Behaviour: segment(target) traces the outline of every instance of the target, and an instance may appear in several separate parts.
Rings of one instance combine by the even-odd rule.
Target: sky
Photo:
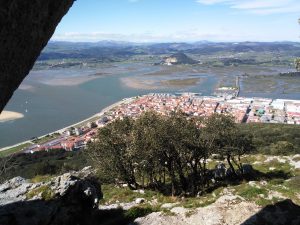
[[[104,40],[139,42],[172,42],[219,41],[231,42],[240,41],[300,41],[300,27],[298,23],[298,18],[300,18],[300,0],[77,0],[58,26],[52,40],[59,41],[92,42]]]

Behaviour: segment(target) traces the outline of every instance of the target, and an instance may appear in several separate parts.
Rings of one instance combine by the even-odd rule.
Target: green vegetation
[[[262,154],[277,155],[283,155],[300,154],[300,139],[299,135],[300,131],[300,126],[281,124],[256,124],[240,124],[242,130],[251,135],[253,135],[253,141],[256,148],[258,152]]]
[[[36,196],[40,196],[39,195],[43,198],[42,199],[47,201],[53,199],[55,196],[54,192],[52,191],[50,187],[46,186],[42,186],[40,187],[39,187],[33,190],[29,191],[26,195],[27,199],[31,199]]]
[[[264,195],[262,196],[266,197],[268,192],[267,191],[266,189],[256,187],[246,186],[248,187],[244,189],[237,193],[242,197],[243,197],[248,200],[252,200],[254,198],[258,198],[262,197],[259,195]]]
[[[21,151],[27,147],[28,147],[33,144],[29,143],[26,143],[21,145],[20,145],[0,152],[0,158],[3,157],[9,156],[9,155],[20,152]]]
[[[215,114],[208,118],[200,120],[196,118],[188,120],[187,116],[180,112],[172,114],[171,116],[161,116],[153,112],[147,112],[136,120],[129,118],[125,118],[122,120],[117,120],[98,131],[98,141],[89,144],[88,153],[107,182],[111,177],[111,181],[118,179],[125,182],[132,189],[136,189],[140,187],[156,190],[174,195],[195,195],[200,191],[204,191],[210,187],[210,176],[207,166],[207,159],[213,154],[218,154],[225,159],[230,167],[231,176],[237,179],[239,177],[238,173],[243,174],[242,164],[240,160],[241,156],[254,150],[252,143],[252,137],[243,133],[234,122],[233,117]]]
[[[156,208],[146,205],[144,206],[136,206],[131,208],[124,213],[125,214],[125,218],[130,219],[128,220],[132,221],[139,217],[143,217],[153,212],[158,211],[154,209]]]
[[[39,180],[45,179],[45,180],[49,179],[46,177],[53,175],[58,175],[67,172],[71,170],[79,170],[88,165],[88,162],[85,156],[84,152],[67,152],[63,150],[58,151],[44,152],[39,152],[32,154],[20,154],[14,155],[4,158],[0,158],[0,170],[1,180],[4,180],[19,176],[29,179]],[[5,168],[3,172],[3,170],[4,166]],[[1,175],[1,170],[3,173]]]
[[[34,177],[31,179],[32,184],[33,183],[48,182],[53,178],[53,176],[47,175],[46,175],[38,175]]]
[[[111,184],[103,184],[101,187],[103,194],[103,198],[100,203],[107,204],[112,204],[120,202],[131,202],[135,200],[137,198],[145,198],[145,199],[150,201],[152,197],[157,195],[158,193],[155,192],[150,190],[145,190],[145,194],[138,193],[140,192],[135,192],[127,187],[122,188],[120,187],[116,187],[115,185]],[[160,193],[160,195],[156,197],[158,197],[162,196]]]
[[[126,187],[115,187],[117,177],[119,181],[124,181],[115,164],[108,162],[107,167],[103,167],[104,163],[95,158],[95,162],[99,169],[97,176],[103,182],[102,189],[104,196],[101,204],[111,204],[121,202],[131,202],[138,198],[145,198],[146,203],[141,205],[142,209],[134,209],[135,212],[129,212],[128,218],[141,213],[158,211],[161,205],[165,203],[175,203],[179,206],[192,209],[209,205],[218,199],[225,187],[242,196],[248,200],[253,201],[262,206],[279,201],[281,197],[269,195],[273,191],[293,200],[296,204],[300,203],[298,198],[300,169],[296,170],[288,161],[282,161],[275,158],[267,161],[268,157],[263,154],[279,154],[288,155],[298,153],[300,144],[298,136],[299,130],[298,126],[271,124],[232,124],[230,118],[216,117],[205,120],[198,120],[194,119],[187,122],[185,116],[181,114],[175,114],[169,118],[150,113],[134,121],[128,118],[110,125],[105,129],[99,130],[99,135],[112,135],[111,139],[107,138],[105,143],[108,150],[113,152],[120,153],[116,146],[122,146],[125,159],[133,164],[118,162],[122,166],[126,166],[126,171],[130,171],[130,165],[134,166],[134,179],[136,179],[137,187],[132,186]],[[70,152],[60,151],[42,152],[31,154],[18,154],[8,157],[1,158],[5,165],[10,165],[1,176],[2,180],[18,176],[29,178],[33,183],[48,182],[54,175],[58,175],[71,170],[79,170],[91,163],[85,156],[93,157],[94,152],[90,151]],[[238,179],[219,181],[215,184],[209,183],[203,187],[200,180],[198,184],[200,197],[194,197],[191,184],[188,185],[187,190],[183,191],[181,180],[193,181],[190,168],[183,168],[183,177],[180,179],[180,169],[174,160],[192,160],[196,156],[211,160],[205,163],[201,161],[201,168],[205,167],[208,172],[216,167],[216,160],[227,160],[227,153],[234,169],[238,174],[240,164],[251,164],[256,171],[253,178],[260,188],[256,186],[252,187],[248,183]],[[172,197],[172,186],[171,173],[167,172],[167,168],[154,158],[165,153],[169,154],[165,157],[174,157],[173,166],[175,177],[175,191]],[[42,197],[48,199],[52,197],[51,191],[37,189],[30,193],[30,198],[43,192]],[[274,143],[281,143],[290,142],[294,148],[286,148],[285,144],[279,150],[273,151]],[[235,146],[244,146],[239,143],[233,142],[233,138],[249,144],[253,143],[252,149],[235,148]],[[207,125],[200,133],[194,123]],[[196,150],[195,145],[201,154],[192,156],[191,146]],[[206,178],[202,169],[198,168],[199,179]],[[141,168],[135,163],[146,159],[152,163],[144,162]],[[268,181],[266,185],[259,185],[260,180]],[[157,203],[152,206],[147,204],[155,199]],[[171,210],[165,209],[164,213],[172,215]],[[131,189],[142,188],[144,193]],[[106,155],[99,155],[101,160]],[[120,135],[119,131],[127,131]],[[194,144],[186,146],[187,142]],[[294,161],[300,160],[294,157]],[[217,155],[210,155],[217,152]],[[167,148],[172,147],[172,151]],[[256,153],[251,151],[256,149]],[[227,161],[226,166],[230,166]],[[182,194],[186,198],[181,198]],[[164,149],[163,153],[160,149]]]
[[[3,179],[8,179],[17,176],[21,176],[30,179],[38,175],[55,175],[72,170],[77,170],[89,165],[90,163],[86,157],[88,152],[66,152],[62,150],[61,151],[41,152],[33,154],[17,154],[12,156],[8,156],[0,158],[1,172],[4,165],[9,165],[9,168],[6,167],[5,172],[5,176],[1,175]],[[285,155],[300,154],[300,140],[299,135],[300,131],[300,127],[292,125],[268,124],[240,124],[240,129],[247,134],[253,136],[253,143],[256,150],[256,154],[241,158],[242,163],[248,163],[252,164],[256,161],[263,161],[267,158],[263,154],[267,154],[271,155],[273,153],[274,143],[288,142],[293,145],[293,148],[285,148],[282,150],[275,152]],[[296,171],[290,171],[291,167],[288,163],[280,163],[274,160],[273,162],[253,165],[255,169],[265,173],[270,172],[268,167],[274,167],[278,170],[283,170],[284,173],[292,172],[292,175],[297,175]],[[99,171],[98,175],[102,181],[110,182],[114,182],[109,173],[107,177],[103,176],[106,174]],[[207,169],[212,169],[216,166],[216,161],[209,161],[206,165]],[[19,150],[26,146],[19,146],[18,149]],[[219,161],[222,158],[218,157]],[[144,182],[147,182],[146,177]],[[296,157],[294,160],[297,161]]]
[[[41,144],[56,138],[61,135],[58,133],[53,133],[55,134],[47,135],[45,137],[41,138],[35,138],[33,141],[33,143],[37,144]]]

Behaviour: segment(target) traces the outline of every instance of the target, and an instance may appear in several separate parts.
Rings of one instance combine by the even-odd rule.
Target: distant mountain
[[[185,54],[181,52],[177,53],[176,53],[164,59],[164,62],[163,60],[162,64],[167,65],[172,65],[189,64],[195,64],[199,63],[199,62],[189,57]]]
[[[179,59],[179,64],[195,64],[190,58],[184,54],[193,55],[198,55],[202,56],[218,54],[230,54],[250,52],[255,52],[259,53],[264,52],[268,52],[272,54],[278,54],[296,57],[300,57],[300,43],[294,42],[227,42],[220,43],[203,41],[202,42],[186,43],[183,42],[179,43],[138,43],[110,41],[90,42],[68,42],[50,41],[41,54],[38,60],[63,59],[71,58],[80,59],[95,59],[103,61],[120,61],[128,59],[133,56],[142,55],[169,55],[174,58],[172,54],[176,53],[174,57]],[[178,53],[176,57],[177,52],[184,52],[185,54]]]

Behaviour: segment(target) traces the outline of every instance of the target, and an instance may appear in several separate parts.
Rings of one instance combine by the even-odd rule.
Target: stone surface
[[[28,1],[20,0],[0,0],[0,83],[0,113],[4,107],[20,84],[29,72],[33,66],[40,53],[47,43],[53,34],[57,25],[72,5],[75,0],[32,0]]]
[[[181,207],[175,207],[170,211],[175,215],[165,215],[160,212],[152,213],[145,217],[136,219],[135,222],[141,225],[164,225],[168,224],[185,225],[216,225],[225,224],[236,225],[240,224],[260,210],[260,207],[253,203],[242,201],[242,197],[229,194],[221,197],[214,203],[206,207],[194,209],[188,209]]]
[[[97,224],[95,222],[98,218],[100,212],[98,209],[98,203],[102,196],[100,185],[95,179],[87,176],[88,171],[84,171],[64,174],[55,178],[48,182],[35,183],[31,183],[20,177],[14,178],[0,185],[0,225],[7,225],[13,224],[17,225],[39,225],[78,224]],[[47,187],[47,190],[51,190],[54,194],[52,199],[47,201],[42,200],[43,194],[38,192],[31,199],[27,199],[30,192],[38,190],[43,187]],[[74,175],[85,174],[82,178]]]
[[[166,225],[170,224],[183,225],[248,225],[277,225],[300,224],[300,207],[296,205],[290,200],[285,200],[274,205],[270,205],[262,208],[254,203],[245,201],[242,197],[229,193],[222,196],[214,203],[208,206],[202,208],[190,209],[179,207],[175,207],[170,210],[171,215],[160,212],[152,213],[144,217],[136,219],[135,222],[140,225]]]

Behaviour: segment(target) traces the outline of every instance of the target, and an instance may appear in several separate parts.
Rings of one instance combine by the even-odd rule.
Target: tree
[[[133,129],[133,144],[134,146],[133,150],[136,157],[137,163],[139,168],[139,172],[142,179],[142,185],[145,186],[145,178],[149,184],[147,185],[152,185],[156,186],[160,183],[165,183],[165,174],[163,158],[161,154],[162,147],[162,138],[164,134],[162,130],[162,127],[164,123],[163,118],[154,112],[147,112],[143,114],[135,121]]]
[[[101,129],[99,129],[98,134],[98,139],[95,143],[90,143],[88,152],[90,157],[95,164],[97,168],[107,173],[111,173],[111,175],[126,182],[131,189],[136,189],[138,185],[135,178],[135,165],[134,156],[132,150],[132,132],[133,120],[127,117],[122,120],[117,120]]]
[[[12,161],[13,155],[12,155],[5,157],[1,157],[1,154],[0,156],[0,183],[2,183],[6,178],[7,173],[11,170],[17,165]]]
[[[207,161],[211,154],[215,153],[220,155],[226,159],[233,173],[237,178],[237,174],[234,165],[242,171],[242,165],[240,161],[240,156],[247,153],[251,152],[253,148],[251,137],[242,133],[234,122],[233,118],[229,116],[215,114],[208,118],[203,120],[195,118],[190,118],[185,114],[181,112],[174,112],[167,116],[163,116],[153,112],[146,112],[135,120],[127,118],[123,120],[117,120],[98,131],[98,140],[90,144],[87,151],[99,170],[106,171],[111,177],[118,178],[127,183],[131,189],[139,187],[150,188],[174,195],[195,195],[200,191],[205,191],[205,188],[209,187],[208,176]]]
[[[233,162],[242,172],[242,166],[240,160],[241,156],[254,150],[253,144],[253,137],[245,134],[240,130],[234,121],[234,118],[231,116],[220,114],[213,114],[212,116],[207,118],[204,122],[204,128],[203,128],[205,136],[204,139],[207,147],[211,153],[218,154],[225,159],[230,167],[233,177],[239,177],[234,167]]]

